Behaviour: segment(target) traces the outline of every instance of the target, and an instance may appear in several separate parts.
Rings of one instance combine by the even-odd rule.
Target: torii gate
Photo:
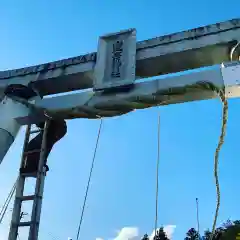
[[[45,111],[53,116],[65,119],[111,117],[127,113],[133,110],[160,105],[164,105],[215,98],[216,96],[212,90],[201,85],[206,83],[219,89],[225,88],[226,98],[240,96],[240,57],[240,18],[228,21],[143,41],[136,43],[136,29],[131,29],[99,37],[98,52],[26,68],[0,72],[0,93],[10,84],[17,83],[26,85],[32,81],[35,90],[44,96],[81,90],[81,92],[42,99],[38,97],[28,102],[20,99],[10,99],[2,93],[0,108],[1,113],[0,120],[0,164],[14,140],[21,126],[36,123],[45,119]],[[146,81],[138,80],[144,78],[163,75],[212,65],[216,66],[201,71],[173,76],[162,76],[157,79]]]
[[[229,97],[239,97],[237,76],[240,70],[239,63],[227,63],[212,69],[207,69],[202,71],[179,76],[163,78],[146,82],[138,81],[137,79],[172,73],[197,68],[219,64],[226,62],[239,60],[240,45],[236,45],[240,42],[240,18],[228,21],[143,41],[136,43],[136,31],[132,29],[100,37],[98,51],[99,52],[25,68],[0,72],[0,93],[8,85],[12,83],[27,84],[33,80],[36,89],[44,96],[78,90],[86,90],[82,92],[39,100],[34,103],[37,108],[47,109],[55,114],[64,116],[65,119],[80,118],[94,118],[98,115],[108,117],[128,112],[136,108],[144,108],[157,105],[170,104],[206,99],[215,97],[210,90],[190,90],[181,94],[169,94],[169,90],[183,89],[200,81],[207,81],[219,87],[226,86]],[[25,125],[40,120],[39,116],[28,113],[28,109],[10,105],[3,101],[0,106],[1,115],[0,120],[0,162],[1,162],[16,136],[21,125]],[[119,49],[115,49],[117,57],[112,55],[113,48],[118,40]],[[115,76],[113,71],[118,71]],[[10,116],[13,122],[9,122]],[[128,91],[125,90],[128,85]]]

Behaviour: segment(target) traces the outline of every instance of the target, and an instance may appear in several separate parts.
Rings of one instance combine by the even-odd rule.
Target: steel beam
[[[144,82],[138,81],[135,83],[133,88],[125,92],[116,92],[112,93],[96,92],[92,90],[88,90],[84,92],[60,96],[51,97],[36,101],[35,106],[40,109],[47,109],[48,113],[57,116],[67,119],[80,118],[86,118],[111,117],[120,115],[131,111],[135,109],[140,109],[160,105],[166,105],[201,100],[211,99],[218,96],[212,91],[204,87],[202,87],[200,83],[206,82],[217,88],[226,88],[226,97],[240,97],[240,62],[234,62],[219,66],[215,66],[215,67],[197,72],[170,77],[161,77],[157,80],[145,81]],[[44,116],[40,110],[37,114],[32,112],[30,115],[22,114],[15,114],[14,118],[22,125],[39,122],[43,120]]]
[[[232,49],[240,39],[240,18],[228,21],[177,33],[138,42],[137,44],[136,65],[136,74],[137,78],[154,76],[207,66],[218,64],[230,60],[230,53]],[[11,83],[18,83],[25,84],[31,81],[35,81],[37,89],[44,95],[54,94],[93,87],[93,71],[96,60],[96,53],[92,53],[85,55],[76,57],[30,67],[0,72],[0,89]],[[239,53],[233,55],[234,60],[237,60]]]

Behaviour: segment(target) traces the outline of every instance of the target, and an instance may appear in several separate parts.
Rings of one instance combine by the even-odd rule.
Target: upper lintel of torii
[[[240,39],[240,19],[234,19],[229,21],[214,24],[164,36],[137,42],[136,47],[136,70],[135,74],[136,78],[141,78],[154,76],[188,70],[205,66],[209,66],[226,62],[230,60],[230,53],[232,49]],[[36,81],[36,88],[44,95],[54,94],[93,87],[93,74],[97,53],[95,52],[89,54],[30,67],[0,72],[0,90],[10,83],[26,83],[30,81]],[[234,60],[237,60],[237,56],[233,56]]]
[[[22,69],[0,72],[0,89],[9,84],[16,83],[26,84],[33,81],[37,90],[43,95],[48,95],[86,89],[82,92],[59,96],[45,98],[34,103],[34,107],[41,111],[33,111],[27,115],[18,113],[14,118],[22,125],[39,122],[44,117],[43,110],[47,111],[50,115],[67,119],[80,118],[88,118],[111,117],[127,113],[135,109],[140,109],[160,105],[164,105],[215,98],[216,94],[207,86],[201,83],[207,83],[218,88],[226,87],[226,97],[240,97],[239,89],[240,63],[238,62],[240,54],[240,19],[232,20],[144,41],[136,42],[136,29],[131,29],[104,36],[99,38],[98,51],[94,53]],[[213,65],[218,65],[212,68],[192,73],[169,77],[163,75]],[[137,79],[141,78],[159,76],[158,79],[142,82]]]

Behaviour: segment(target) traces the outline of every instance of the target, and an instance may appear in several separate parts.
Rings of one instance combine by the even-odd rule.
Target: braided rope
[[[154,94],[146,96],[138,96],[130,97],[126,99],[122,100],[111,101],[98,104],[95,104],[94,107],[89,105],[90,101],[87,102],[87,104],[77,110],[83,111],[79,114],[84,118],[99,118],[99,116],[104,117],[108,117],[119,116],[130,112],[135,110],[140,109],[165,105],[167,104],[175,97],[181,96],[188,93],[201,90],[205,90],[215,92],[217,88],[211,83],[202,81],[204,82],[197,82],[196,84],[188,85],[183,87],[179,87],[169,88],[168,89],[159,91]]]
[[[44,113],[43,115],[51,116],[55,118],[63,118],[68,119],[79,118],[98,119],[101,117],[109,117],[120,116],[128,113],[137,109],[143,109],[158,106],[165,105],[172,101],[173,97],[178,97],[188,93],[201,90],[205,90],[214,91],[214,87],[211,83],[203,82],[198,82],[198,83],[181,87],[177,87],[169,88],[165,90],[161,90],[152,95],[136,96],[132,96],[126,99],[120,99],[108,101],[103,102],[92,105],[91,102],[94,101],[94,97],[98,94],[94,93],[89,93],[92,95],[89,99],[84,105],[70,110],[68,109],[57,112],[40,107],[36,106],[24,99],[19,98],[14,96],[8,96],[15,101],[20,103],[24,105],[34,112]]]
[[[228,103],[226,98],[225,87],[221,89],[217,87],[210,83],[204,82],[198,82],[199,88],[204,88],[213,91],[220,99],[223,105],[222,118],[221,135],[220,133],[218,144],[216,148],[214,159],[214,174],[216,189],[216,193],[217,197],[216,202],[216,208],[215,213],[210,240],[213,240],[215,233],[216,225],[220,207],[220,187],[218,175],[219,154],[222,146],[224,143],[226,133],[226,129],[228,117]]]
[[[226,134],[226,129],[228,117],[228,103],[226,97],[225,91],[225,87],[221,89],[218,88],[212,84],[207,82],[199,82],[195,85],[189,86],[187,88],[183,89],[173,89],[172,94],[183,94],[185,93],[191,88],[203,89],[212,91],[221,99],[223,106],[222,117],[222,121],[221,132],[218,143],[215,153],[214,160],[214,174],[216,189],[216,194],[217,194],[215,215],[214,218],[210,240],[214,240],[213,239],[215,233],[216,225],[220,207],[220,187],[218,175],[218,171],[219,155],[221,148],[224,143],[224,139]]]
[[[221,148],[224,143],[224,139],[226,134],[226,129],[228,117],[228,103],[225,96],[225,89],[221,89],[223,90],[217,91],[217,92],[221,100],[223,105],[222,118],[222,122],[221,133],[220,135],[218,144],[215,152],[214,163],[214,173],[216,188],[217,200],[215,213],[210,240],[213,240],[215,233],[216,225],[220,207],[220,186],[218,176],[218,171],[219,155]]]

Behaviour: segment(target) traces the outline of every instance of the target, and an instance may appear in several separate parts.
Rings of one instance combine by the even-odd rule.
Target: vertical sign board
[[[119,87],[125,85],[133,84],[135,80],[136,54],[136,29],[131,29],[123,31],[117,33],[106,35],[99,38],[97,57],[96,64],[94,70],[94,90],[101,90],[110,88]]]

